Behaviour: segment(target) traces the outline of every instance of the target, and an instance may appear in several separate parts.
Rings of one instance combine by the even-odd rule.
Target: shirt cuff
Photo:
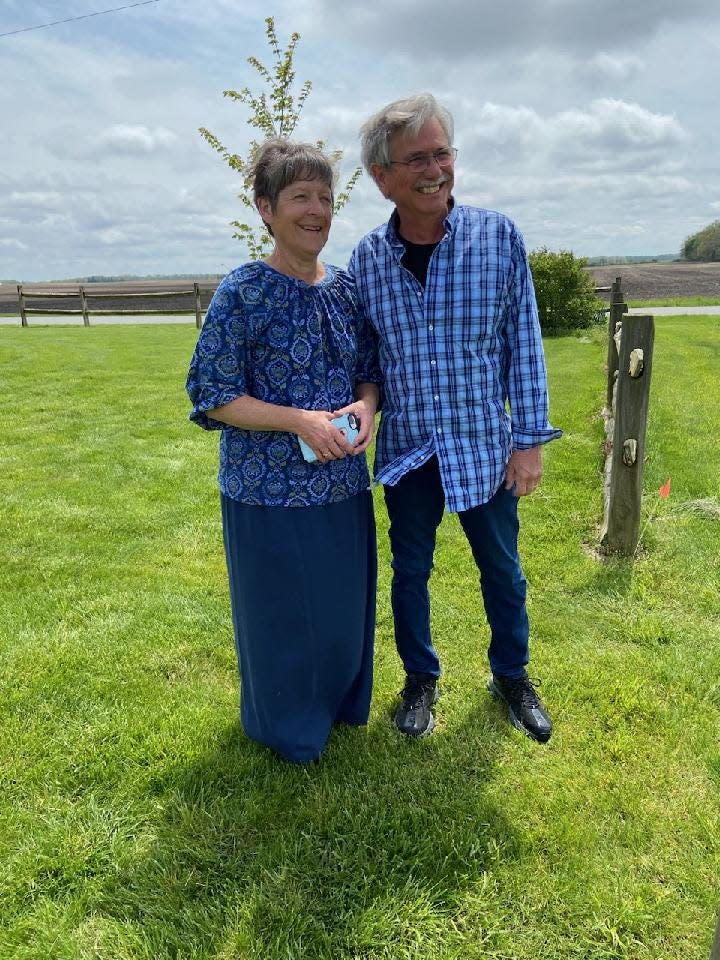
[[[199,397],[190,397],[197,400],[189,416],[190,420],[205,430],[220,430],[228,426],[225,422],[213,419],[207,412],[225,405],[238,397],[244,395],[245,391],[239,391],[236,387],[202,391]]]
[[[526,430],[519,428],[513,426],[512,431],[513,449],[521,450],[528,449],[545,444],[553,440],[558,439],[563,435],[563,431],[549,426],[547,428],[534,430]]]

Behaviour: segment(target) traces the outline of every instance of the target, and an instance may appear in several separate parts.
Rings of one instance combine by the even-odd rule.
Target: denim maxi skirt
[[[304,763],[320,757],[334,723],[361,725],[367,723],[371,701],[377,569],[375,529],[372,496],[367,490],[344,501],[320,506],[294,507],[270,507],[244,504],[222,495],[222,518],[236,649],[241,681],[240,711],[243,728],[250,738],[270,747],[292,762]]]

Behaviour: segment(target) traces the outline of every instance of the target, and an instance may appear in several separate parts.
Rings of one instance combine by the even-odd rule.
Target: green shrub
[[[602,310],[605,304],[596,297],[594,280],[585,268],[587,261],[568,251],[552,252],[544,247],[528,254],[537,300],[540,322],[543,333],[557,333],[590,327],[599,321],[603,316]]]
[[[709,262],[720,261],[720,220],[716,220],[702,230],[687,238],[683,245],[681,254],[684,259],[694,261]]]

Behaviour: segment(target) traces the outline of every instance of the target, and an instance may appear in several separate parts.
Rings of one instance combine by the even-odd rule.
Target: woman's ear
[[[272,207],[269,198],[261,197],[257,201],[257,208],[261,217],[266,224],[272,220]]]

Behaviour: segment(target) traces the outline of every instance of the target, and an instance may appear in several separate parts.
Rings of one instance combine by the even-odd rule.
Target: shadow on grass
[[[598,553],[595,558],[595,562],[591,576],[588,580],[587,587],[602,594],[616,594],[622,597],[631,591],[635,571],[635,564],[640,561],[635,557],[624,557],[616,555],[605,555]]]
[[[459,730],[441,730],[423,741],[408,741],[392,730],[385,717],[375,719],[367,730],[339,728],[334,731],[324,759],[308,767],[294,767],[246,739],[238,724],[224,729],[213,748],[187,768],[179,769],[160,794],[166,812],[148,854],[106,888],[98,912],[132,927],[154,960],[167,957],[330,958],[401,955],[427,938],[448,933],[447,919],[470,886],[481,889],[491,881],[495,863],[520,857],[518,835],[488,796],[495,754],[506,736],[504,722],[489,699],[487,708],[465,718]],[[481,943],[482,931],[473,931],[473,943]]]

